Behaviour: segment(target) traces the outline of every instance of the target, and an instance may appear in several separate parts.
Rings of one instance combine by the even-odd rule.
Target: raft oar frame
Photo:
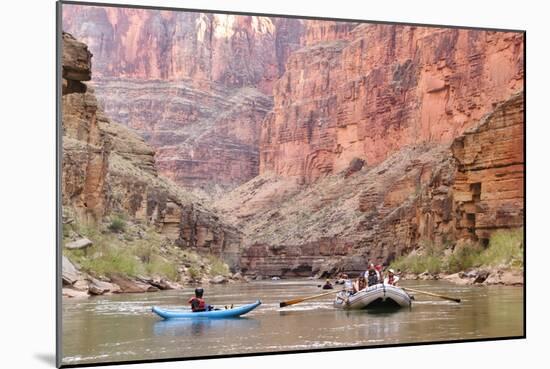
[[[444,299],[456,302],[456,303],[460,303],[461,301],[461,299],[437,294],[425,291],[423,291],[406,287],[399,287],[406,291],[410,291],[413,292],[427,295]]]
[[[340,292],[340,290],[332,290],[332,291],[321,294],[299,298],[294,299],[286,301],[280,302],[279,306],[282,308],[287,306],[296,304],[304,301],[313,299],[332,294],[335,294]]]

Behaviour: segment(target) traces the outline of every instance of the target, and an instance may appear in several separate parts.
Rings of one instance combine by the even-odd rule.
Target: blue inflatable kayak
[[[238,307],[230,309],[213,310],[209,311],[197,312],[192,312],[189,310],[167,310],[154,306],[152,309],[152,311],[164,319],[196,318],[231,318],[238,317],[247,313],[251,311],[260,305],[262,301],[258,300],[256,302]]]

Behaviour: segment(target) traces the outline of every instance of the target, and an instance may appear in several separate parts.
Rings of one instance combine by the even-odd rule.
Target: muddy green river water
[[[208,303],[215,305],[250,303],[260,298],[262,305],[242,318],[215,320],[185,320],[163,321],[151,312],[151,306],[155,305],[170,308],[186,307],[186,301],[192,295],[193,287],[180,291],[165,291],[154,293],[112,295],[78,299],[63,299],[62,318],[63,363],[70,364],[203,356],[343,347],[516,336],[523,336],[523,288],[499,286],[458,286],[439,281],[403,281],[400,285],[461,298],[460,304],[416,293],[412,308],[390,313],[374,313],[367,311],[343,311],[332,308],[332,295],[280,309],[279,302],[293,298],[325,292],[318,288],[319,280],[278,280],[225,285],[207,286],[205,296]]]

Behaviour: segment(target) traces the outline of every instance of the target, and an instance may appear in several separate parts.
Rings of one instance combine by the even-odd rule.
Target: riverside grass
[[[467,243],[455,246],[454,250],[449,253],[444,251],[449,249],[449,245],[440,245],[427,241],[423,242],[421,248],[422,252],[417,254],[413,254],[396,259],[391,265],[392,268],[418,274],[426,272],[433,274],[440,273],[454,273],[476,267],[486,267],[523,268],[523,250],[524,246],[523,233],[523,228],[512,230],[500,230],[494,233],[491,237],[488,245],[485,249],[477,243]]]
[[[175,246],[153,228],[134,224],[120,217],[115,217],[107,224],[76,222],[64,226],[63,233],[65,238],[69,238],[72,233],[88,238],[93,242],[93,246],[85,250],[70,250],[64,249],[64,254],[72,261],[78,264],[82,270],[97,276],[107,276],[115,273],[133,277],[144,275],[157,275],[175,281],[179,279],[178,267],[182,264],[191,266],[187,270],[187,274],[194,280],[200,280],[205,274],[220,275],[229,275],[229,267],[220,259],[212,254],[203,257],[191,250],[183,250]],[[114,219],[123,221],[124,227],[112,227]]]
[[[67,256],[73,261],[77,262],[84,271],[98,275],[102,275],[106,276],[115,273],[120,273],[129,276],[135,276],[149,274],[156,274],[173,280],[177,278],[177,270],[175,265],[164,257],[158,255],[159,244],[155,236],[147,233],[143,240],[135,240],[129,241],[124,238],[121,240],[115,235],[109,233],[103,234],[99,232],[94,232],[86,234],[82,233],[94,243],[93,250],[86,251],[78,250],[65,250]]]

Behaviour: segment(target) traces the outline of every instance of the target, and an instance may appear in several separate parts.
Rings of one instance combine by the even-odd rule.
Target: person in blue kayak
[[[214,309],[215,308],[211,305],[206,304],[204,299],[203,298],[204,290],[200,287],[195,289],[195,296],[191,298],[188,302],[191,306],[191,311],[196,312],[210,311]]]

